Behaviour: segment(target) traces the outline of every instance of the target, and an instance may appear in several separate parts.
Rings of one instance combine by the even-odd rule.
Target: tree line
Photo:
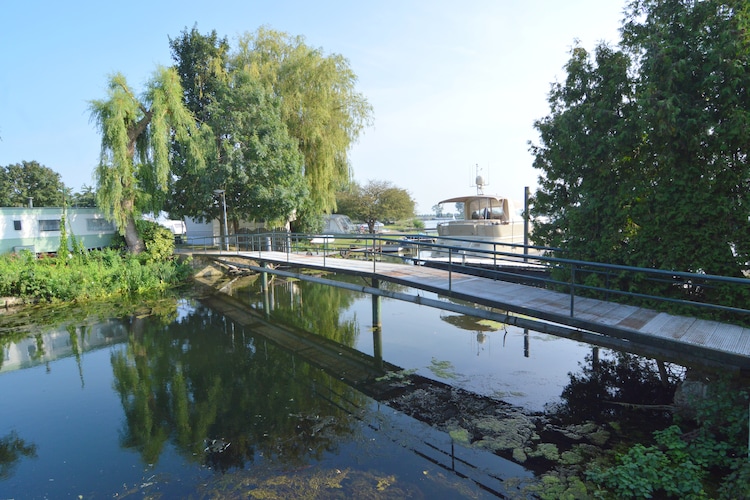
[[[62,182],[60,174],[36,161],[21,161],[23,162],[0,167],[0,207],[59,207],[64,204],[76,207],[96,207],[96,198],[93,186],[83,185],[80,192],[75,192]]]
[[[540,141],[531,145],[535,168],[540,169],[540,186],[531,200],[535,243],[563,249],[565,257],[629,265],[740,277],[750,268],[750,133],[750,3],[744,0],[681,0],[677,1],[633,0],[627,6],[621,28],[621,39],[616,48],[601,42],[591,54],[579,45],[572,47],[564,81],[553,83],[549,96],[550,114],[535,123]]]

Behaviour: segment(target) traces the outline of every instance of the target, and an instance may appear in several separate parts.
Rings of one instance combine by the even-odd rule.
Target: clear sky
[[[195,25],[203,35],[214,29],[234,47],[237,36],[264,26],[304,37],[308,45],[346,56],[358,78],[357,88],[374,107],[374,123],[350,152],[356,181],[386,180],[409,191],[417,202],[417,212],[426,214],[440,200],[473,192],[474,166],[478,164],[489,184],[484,192],[502,194],[521,201],[524,186],[535,188],[539,173],[533,168],[528,142],[539,140],[532,122],[549,114],[547,97],[551,82],[565,78],[563,67],[576,38],[590,51],[599,41],[617,43],[625,0],[375,0],[285,0],[175,1],[147,0],[109,1],[3,0],[0,18],[0,166],[34,160],[61,174],[63,182],[75,191],[94,184],[93,171],[98,159],[101,138],[90,119],[88,101],[106,97],[105,85],[109,74],[120,71],[139,92],[158,65],[172,65],[168,39]]]

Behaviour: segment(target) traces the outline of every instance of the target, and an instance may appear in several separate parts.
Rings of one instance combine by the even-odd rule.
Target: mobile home
[[[62,217],[63,213],[62,208],[0,208],[0,253],[18,252],[23,249],[36,253],[48,253],[57,251],[60,244]],[[115,223],[107,220],[97,208],[69,208],[65,210],[67,235],[81,241],[86,249],[102,248],[110,245],[116,233]]]

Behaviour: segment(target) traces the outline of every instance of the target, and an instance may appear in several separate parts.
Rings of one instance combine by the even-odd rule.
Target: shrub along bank
[[[0,256],[0,297],[15,297],[27,302],[81,301],[103,299],[116,296],[141,294],[154,291],[162,291],[184,283],[192,275],[189,263],[172,258],[174,248],[173,237],[170,231],[155,224],[139,220],[139,229],[146,243],[146,251],[138,255],[129,254],[118,248],[87,251],[71,236],[69,245],[67,237],[63,234],[61,240],[65,242],[54,257],[37,257],[26,250],[18,254],[8,254]]]

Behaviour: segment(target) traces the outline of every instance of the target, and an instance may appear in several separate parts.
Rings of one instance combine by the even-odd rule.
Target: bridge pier
[[[382,368],[383,363],[382,346],[382,332],[381,309],[381,296],[376,294],[372,294],[372,318],[373,340],[373,348],[376,368]],[[372,288],[379,288],[379,279],[372,279]]]
[[[266,320],[270,318],[270,307],[271,309],[270,293],[268,283],[268,273],[264,271],[260,273],[261,275],[261,288],[263,296],[263,308]],[[267,266],[267,263],[265,261],[261,263],[261,266],[264,270]]]

